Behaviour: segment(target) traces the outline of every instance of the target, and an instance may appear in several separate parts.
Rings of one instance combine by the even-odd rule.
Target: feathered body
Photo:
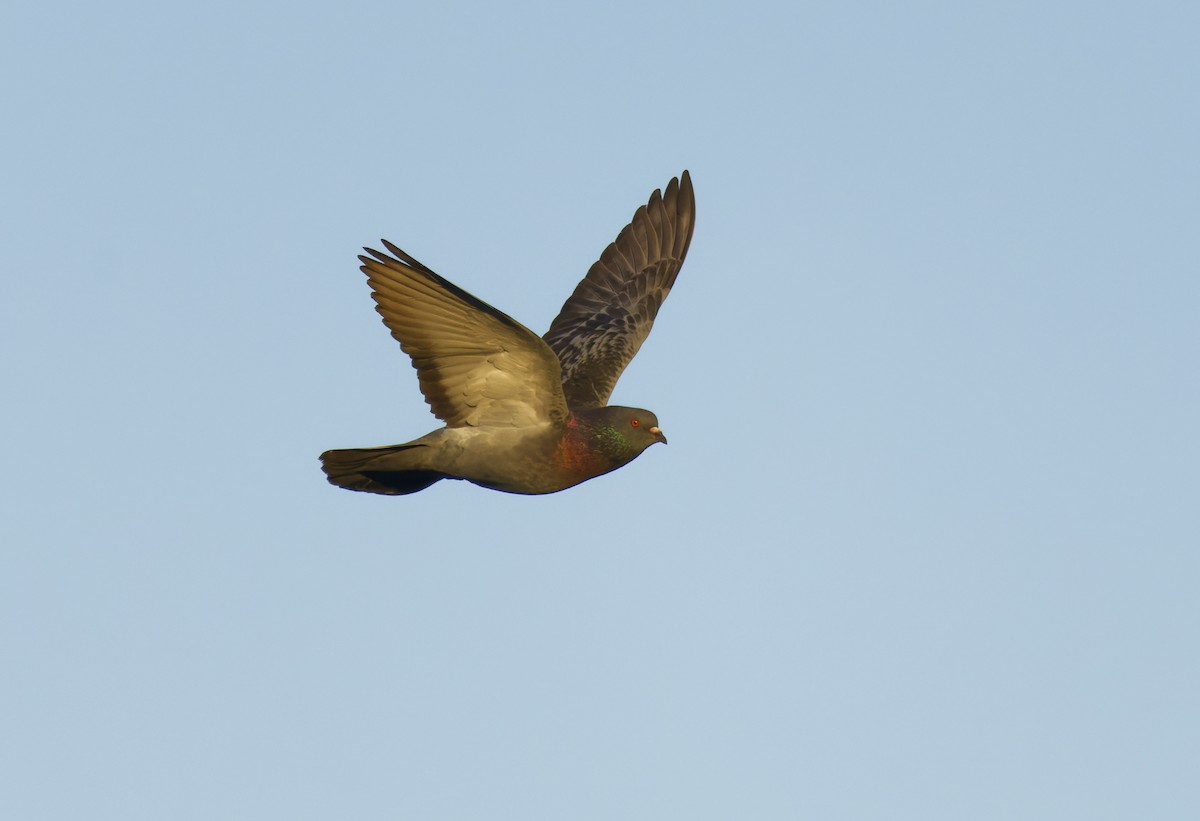
[[[694,226],[694,195],[687,171],[662,193],[657,190],[591,268],[542,339],[496,309],[458,288],[385,240],[389,255],[370,249],[360,258],[384,323],[412,359],[422,391],[435,414],[447,425],[405,445],[328,451],[320,456],[329,482],[349,489],[389,495],[411,494],[445,478],[463,479],[484,487],[519,494],[554,493],[626,465],[655,442],[666,442],[653,412],[605,404],[619,376],[640,347],[685,258]]]

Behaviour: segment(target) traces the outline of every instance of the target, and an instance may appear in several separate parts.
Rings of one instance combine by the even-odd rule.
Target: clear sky
[[[0,242],[4,462],[0,482],[0,817],[8,819],[520,819],[946,819],[1200,818],[1200,377],[1200,14],[1195,3],[341,3],[117,3],[19,3],[1,15]],[[655,410],[670,440],[622,470],[558,495],[524,499],[449,481],[405,499],[353,494],[327,485],[317,465],[321,450],[407,441],[435,428],[412,369],[377,317],[354,255],[383,236],[540,333],[594,259],[648,195],[686,167],[694,177],[699,219],[690,255],[649,339],[612,399]]]

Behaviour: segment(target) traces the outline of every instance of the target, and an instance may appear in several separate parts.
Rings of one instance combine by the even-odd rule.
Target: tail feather
[[[321,454],[322,468],[330,483],[350,490],[389,495],[404,495],[422,490],[447,476],[439,472],[422,468],[405,468],[403,457],[395,458],[402,452],[425,447],[424,445],[399,445],[373,448],[333,450]]]

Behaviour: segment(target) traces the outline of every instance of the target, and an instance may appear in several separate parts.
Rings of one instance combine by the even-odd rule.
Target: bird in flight
[[[694,192],[687,170],[661,190],[655,191],[580,282],[543,337],[446,280],[391,243],[382,241],[390,254],[367,248],[360,258],[382,320],[412,360],[424,398],[445,426],[406,444],[327,451],[320,456],[328,482],[351,490],[398,496],[420,491],[443,479],[463,479],[483,487],[516,494],[545,494],[560,491],[628,464],[654,443],[667,441],[652,411],[606,404],[619,377],[647,337],[657,313],[677,278],[691,241],[695,219]]]

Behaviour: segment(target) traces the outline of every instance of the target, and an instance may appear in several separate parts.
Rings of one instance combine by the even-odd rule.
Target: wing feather
[[[359,257],[383,321],[417,369],[420,388],[433,412],[450,427],[477,426],[521,426],[564,422],[568,412],[562,389],[559,359],[543,340],[515,320],[444,279],[399,248],[384,240],[390,255],[368,248],[367,255]]]
[[[664,193],[656,190],[594,264],[561,309],[544,338],[561,363],[563,388],[568,404],[572,409],[605,406],[617,381],[650,332],[655,317],[675,281],[689,247],[695,223],[694,193],[689,173],[685,170],[680,178],[672,179]]]

